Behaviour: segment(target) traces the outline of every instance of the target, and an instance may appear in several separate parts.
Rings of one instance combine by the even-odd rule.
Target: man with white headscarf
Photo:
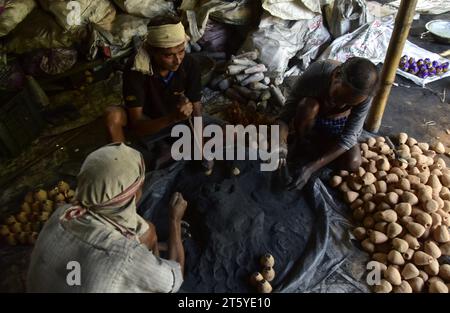
[[[116,106],[108,108],[106,114],[106,124],[109,135],[112,142],[124,142],[125,138],[124,127],[139,137],[150,150],[155,149],[157,154],[169,154],[172,142],[169,138],[171,126],[185,121],[192,116],[202,116],[201,93],[201,70],[195,59],[189,55],[185,54],[186,34],[182,23],[175,17],[163,17],[153,19],[148,28],[147,38],[142,46],[130,60],[123,75],[123,96],[126,107]],[[155,138],[160,141],[156,148],[148,143],[155,143]]]
[[[40,233],[32,254],[27,280],[27,291],[32,292],[177,292],[183,282],[184,254],[181,238],[181,221],[187,205],[181,194],[175,193],[171,200],[169,212],[170,220],[170,231],[168,243],[168,260],[160,258],[155,227],[136,213],[136,203],[140,197],[145,175],[145,169],[141,154],[137,151],[123,144],[111,144],[92,152],[85,160],[78,176],[78,182],[74,204],[61,207],[54,213]]]

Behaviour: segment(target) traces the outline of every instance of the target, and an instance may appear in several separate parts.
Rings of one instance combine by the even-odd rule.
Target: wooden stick
[[[373,132],[378,132],[381,125],[381,121],[383,116],[388,98],[393,84],[395,80],[396,73],[403,51],[404,46],[408,36],[415,12],[416,5],[418,0],[402,0],[397,15],[393,32],[390,41],[382,71],[381,78],[381,87],[373,101],[367,120],[366,127],[367,130]]]

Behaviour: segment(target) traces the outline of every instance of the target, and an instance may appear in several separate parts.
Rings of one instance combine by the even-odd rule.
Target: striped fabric
[[[32,292],[115,292],[119,293],[138,292],[177,292],[183,281],[180,265],[176,262],[162,259],[154,255],[143,245],[134,240],[129,239],[125,237],[113,227],[101,229],[91,241],[87,242],[64,228],[60,221],[61,216],[68,207],[61,207],[51,217],[40,234],[32,255],[27,281],[27,291]],[[80,272],[81,284],[72,286],[68,284],[67,278],[73,269],[67,267],[70,261],[76,261],[80,266]]]
[[[345,127],[348,117],[340,117],[342,118],[331,119],[323,118],[319,118],[317,119],[315,124],[315,128],[321,132],[322,132],[335,136],[339,136],[343,131]]]

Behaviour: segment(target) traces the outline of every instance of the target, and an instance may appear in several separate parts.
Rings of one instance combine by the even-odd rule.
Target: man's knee
[[[346,152],[343,156],[340,161],[341,161],[339,165],[340,169],[346,170],[352,172],[354,172],[358,170],[362,163],[361,154],[358,144],[351,149]]]
[[[353,156],[349,161],[348,167],[348,171],[353,172],[357,171],[359,167],[360,167],[362,162],[360,157]]]
[[[108,127],[122,127],[126,126],[127,122],[127,117],[124,108],[117,106],[111,106],[105,109],[105,122]]]

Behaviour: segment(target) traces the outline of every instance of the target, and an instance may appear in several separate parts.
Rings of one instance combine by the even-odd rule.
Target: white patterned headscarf
[[[151,62],[151,57],[147,51],[147,47],[166,48],[172,48],[185,43],[189,39],[186,34],[183,24],[180,22],[176,24],[168,24],[157,26],[152,26],[148,27],[148,31],[144,45],[139,49],[135,57],[132,69],[143,73],[147,75],[153,75],[153,70]]]
[[[62,224],[82,237],[88,237],[105,227],[117,230],[121,234],[129,238],[138,238],[148,227],[145,221],[136,213],[136,194],[143,184],[145,175],[145,166],[141,154],[137,151],[122,143],[107,145],[89,154],[83,164],[79,173],[74,205],[65,211],[61,218]]]

